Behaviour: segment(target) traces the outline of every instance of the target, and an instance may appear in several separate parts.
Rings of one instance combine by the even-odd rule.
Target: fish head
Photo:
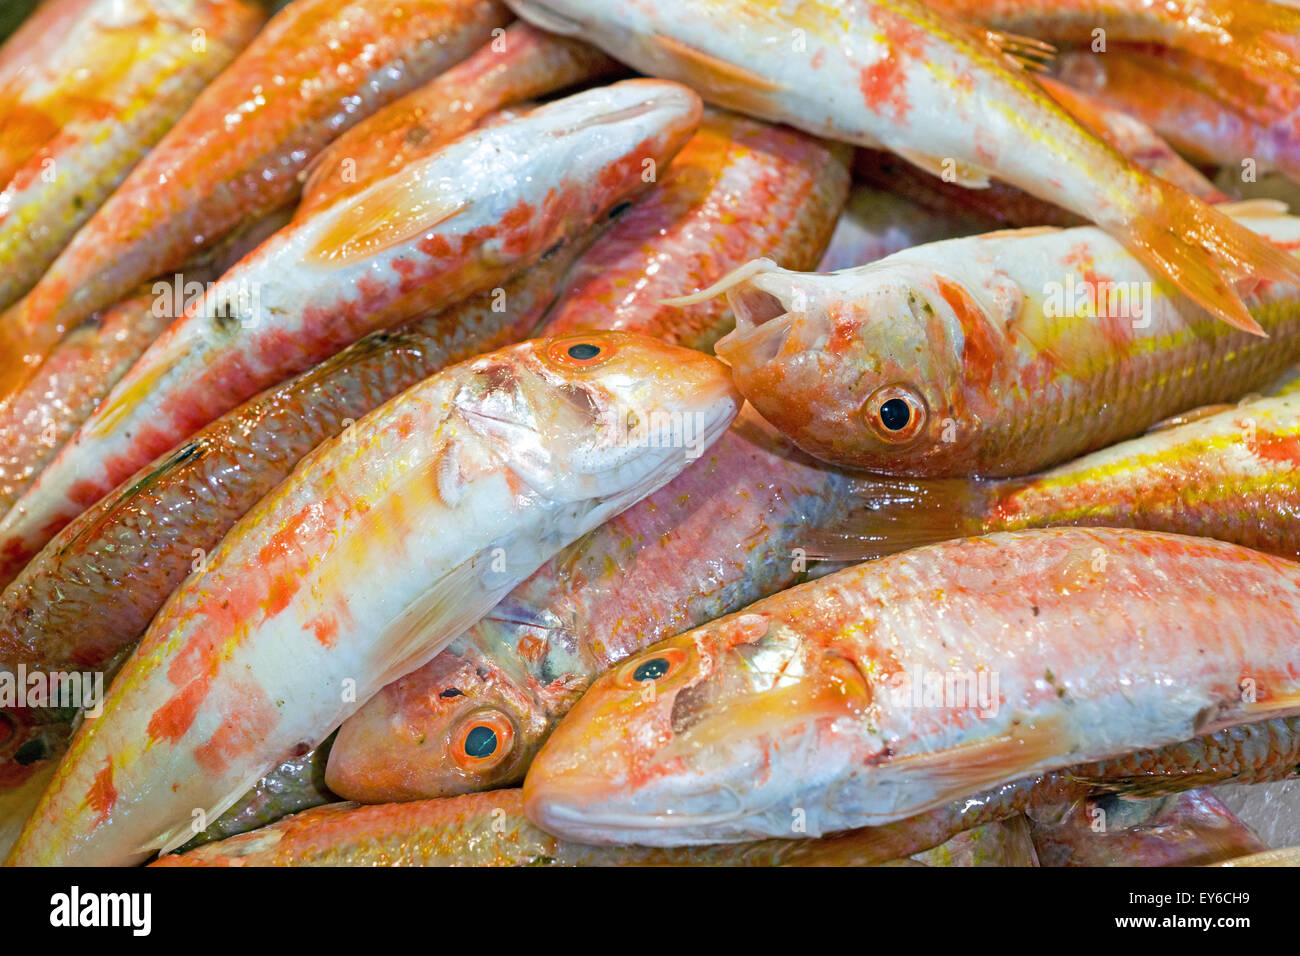
[[[873,709],[870,686],[854,662],[806,638],[788,624],[759,612],[740,612],[658,644],[624,662],[598,679],[558,726],[534,760],[524,784],[526,813],[533,822],[558,835],[588,843],[688,844],[747,838],[758,832],[792,833],[799,793],[818,778],[832,779],[884,750],[884,744],[863,719]]]
[[[952,458],[954,440],[968,416],[960,323],[935,286],[933,273],[908,263],[886,263],[830,274],[804,274],[778,269],[760,259],[728,285],[728,278],[700,295],[724,289],[737,320],[736,328],[714,346],[717,354],[730,364],[739,389],[764,417],[811,455],[836,465],[924,476]]]
[[[454,400],[468,425],[497,449],[515,477],[535,493],[555,503],[599,502],[616,513],[670,480],[724,433],[743,404],[725,365],[709,355],[636,333],[600,332],[562,338],[532,340],[474,361],[471,374]]]
[[[368,803],[396,802],[477,792],[519,783],[547,723],[545,710],[526,689],[526,682],[472,647],[455,644],[422,667],[385,687],[342,725],[330,753],[325,781],[332,791],[346,798]]]

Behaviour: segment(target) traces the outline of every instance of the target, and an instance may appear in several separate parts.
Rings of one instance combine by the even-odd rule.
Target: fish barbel
[[[23,358],[0,366],[0,400],[20,386],[63,333],[95,311],[121,299],[140,283],[176,268],[238,224],[296,198],[300,187],[297,176],[311,158],[346,128],[469,55],[509,20],[504,8],[491,0],[295,0],[274,16],[244,52],[212,82],[66,246],[15,312],[0,319],[0,353]]]
[[[1093,227],[1066,230],[1034,229],[954,239],[904,250],[867,266],[828,274],[795,274],[762,262],[752,263],[687,302],[725,290],[737,315],[737,329],[717,344],[717,354],[731,364],[738,387],[763,415],[809,453],[838,465],[913,477],[1024,475],[1136,434],[1161,420],[1198,406],[1235,400],[1266,383],[1295,361],[1300,344],[1300,292],[1291,284],[1264,284],[1248,301],[1270,336],[1266,341],[1225,326],[1162,282],[1109,236]],[[1234,206],[1240,221],[1290,249],[1300,248],[1300,218],[1282,215],[1274,202]]]
[[[746,411],[705,456],[664,487],[555,556],[428,664],[386,687],[344,723],[332,750],[326,776],[330,789],[348,799],[371,803],[444,796],[519,783],[546,737],[595,677],[654,642],[714,619],[802,580],[806,566],[798,549],[813,528],[835,528],[861,506],[852,480],[805,458]]]
[[[1274,397],[1252,399],[1235,406],[1212,406],[1175,419],[1142,436],[1119,443],[1031,477],[984,481],[959,479],[873,479],[875,490],[865,487],[858,494],[877,503],[875,509],[855,514],[835,527],[817,530],[804,539],[809,554],[829,559],[865,558],[941,540],[990,532],[1065,525],[1135,528],[1209,537],[1300,560],[1300,394],[1292,392]]]
[[[1268,0],[1050,0],[925,0],[926,5],[964,22],[1054,42],[1095,47],[1102,38],[1100,53],[1114,52],[1109,44],[1126,42],[1157,43],[1210,59],[1234,70],[1263,74],[1279,81],[1300,79],[1300,9]]]
[[[849,866],[858,864],[854,833],[824,840],[769,840],[700,848],[601,847],[561,841],[533,825],[524,817],[521,791],[508,789],[441,799],[385,805],[334,804],[299,813],[264,828],[184,853],[162,856],[153,866],[784,866]]]
[[[209,425],[132,476],[63,529],[0,595],[0,674],[25,665],[29,672],[101,672],[109,682],[170,594],[211,553],[234,523],[290,473],[300,459],[322,442],[342,432],[363,415],[446,366],[525,338],[559,288],[563,274],[585,243],[575,239],[505,284],[502,298],[487,293],[392,331],[374,333],[309,371],[260,394]],[[60,759],[72,732],[70,715],[42,712],[30,707],[6,712],[12,732],[0,745],[0,796],[26,786],[26,781]],[[16,797],[4,805],[25,816],[34,805],[37,791],[23,810]]]
[[[1300,282],[1300,262],[1179,188],[1144,171],[1082,125],[1035,82],[1022,60],[1040,66],[1045,44],[973,28],[935,12],[917,0],[801,0],[795,3],[721,0],[507,0],[519,16],[555,33],[581,37],[646,73],[686,82],[712,102],[824,136],[893,152],[928,171],[978,189],[992,176],[1089,219],[1211,314],[1243,330],[1263,334],[1240,298],[1262,280]]]
[[[58,0],[43,6],[0,53],[0,309],[11,304],[31,288],[69,240],[207,86],[252,39],[266,18],[259,5],[247,0]]]
[[[545,329],[547,335],[575,334],[594,329],[621,329],[649,334],[689,347],[707,349],[735,323],[726,301],[702,302],[685,308],[662,304],[662,300],[703,289],[753,257],[767,256],[792,268],[813,268],[827,243],[848,190],[848,149],[782,126],[776,126],[722,110],[708,109],[699,129],[676,156],[654,189],[629,208],[574,268],[563,295],[551,309]]]
[[[584,842],[672,845],[790,836],[796,820],[812,835],[897,821],[1029,775],[1171,744],[1230,728],[1300,713],[1300,564],[1207,539],[1128,530],[1067,528],[1003,533],[921,548],[831,574],[659,644],[623,663],[597,680],[556,729],[533,762],[524,786],[528,818],[551,833]]]
[[[252,395],[314,365],[368,333],[433,311],[495,286],[532,263],[562,238],[580,233],[614,205],[645,188],[645,164],[665,164],[687,140],[701,117],[699,97],[676,83],[632,79],[556,101],[515,120],[479,130],[303,220],[295,220],[238,263],[157,339],[0,522],[0,583],[7,583],[52,534],[124,479],[187,436]]]
[[[309,751],[382,686],[425,663],[562,547],[668,482],[724,432],[741,404],[723,366],[714,358],[625,332],[562,339],[534,340],[455,365],[399,395],[305,457],[291,475],[235,525],[206,563],[170,598],[108,691],[101,716],[84,723],[9,857],[10,863],[130,864],[187,841],[195,811],[215,819],[280,759]],[[690,435],[688,445],[673,441],[669,422]]]
[[[418,159],[422,159],[472,129],[493,112],[504,107],[619,71],[620,67],[601,52],[580,41],[548,35],[518,20],[463,62],[455,66],[346,131],[320,153],[309,168],[297,214],[299,219],[325,204],[352,193]]]

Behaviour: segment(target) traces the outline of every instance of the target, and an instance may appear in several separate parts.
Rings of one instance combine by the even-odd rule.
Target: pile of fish
[[[1295,859],[1235,817],[1214,786],[1288,780],[1300,766],[1300,224],[1280,197],[1300,181],[1300,8],[1269,0],[912,0],[776,3],[753,0],[42,0],[0,46],[0,844],[9,865],[1276,865]]]

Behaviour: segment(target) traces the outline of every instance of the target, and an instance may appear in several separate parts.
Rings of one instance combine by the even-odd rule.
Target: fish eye
[[[671,664],[663,657],[656,657],[639,665],[633,672],[633,678],[637,683],[649,680],[656,680],[668,673]]]
[[[566,368],[594,366],[603,363],[613,354],[614,348],[607,343],[601,343],[585,338],[568,338],[552,342],[546,351],[546,356],[554,364]]]
[[[480,770],[494,766],[502,761],[512,750],[515,733],[514,724],[504,713],[495,710],[475,712],[465,719],[455,733],[452,743],[452,756],[461,767],[467,770]]]
[[[927,416],[926,406],[919,395],[905,386],[890,385],[876,389],[863,405],[862,414],[868,427],[881,440],[891,444],[902,444],[912,441],[923,430]]]
[[[619,683],[626,688],[640,688],[647,682],[657,682],[674,674],[681,669],[687,659],[686,653],[678,648],[667,648],[635,659],[625,664],[619,674]]]

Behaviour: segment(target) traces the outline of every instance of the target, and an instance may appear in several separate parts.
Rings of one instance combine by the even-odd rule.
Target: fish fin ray
[[[966,188],[981,189],[990,187],[990,172],[972,164],[960,163],[951,157],[945,158],[938,157],[915,150],[898,147],[890,147],[892,151],[915,166],[932,175],[945,181],[954,182]]]

